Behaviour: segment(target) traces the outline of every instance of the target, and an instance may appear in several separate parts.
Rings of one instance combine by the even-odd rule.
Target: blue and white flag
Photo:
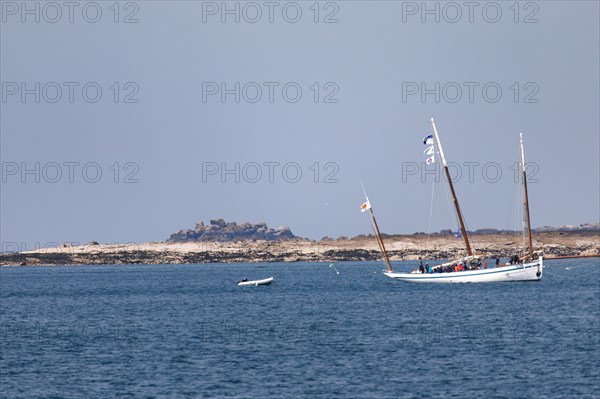
[[[433,135],[428,135],[430,136],[426,136],[423,140],[424,145],[433,145]]]
[[[434,153],[434,146],[432,146],[428,147],[424,152],[424,155],[433,155]]]

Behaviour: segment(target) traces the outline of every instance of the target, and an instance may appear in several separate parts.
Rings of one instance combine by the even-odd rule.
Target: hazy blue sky
[[[427,2],[428,9],[439,9],[439,23],[435,14],[423,13],[421,2],[359,1],[275,3],[226,2],[229,9],[239,9],[239,24],[235,14],[222,14],[222,2],[166,1],[76,3],[73,9],[44,2],[27,1],[31,15],[22,9],[24,3],[2,1],[1,48],[1,241],[25,243],[27,247],[50,242],[138,242],[166,239],[173,231],[215,218],[290,226],[295,234],[312,238],[370,233],[370,220],[358,211],[363,198],[359,179],[363,180],[384,232],[409,233],[428,230],[431,182],[405,172],[424,162],[422,138],[431,132],[429,118],[435,117],[448,160],[460,163],[463,175],[455,185],[470,229],[515,227],[513,165],[517,160],[519,131],[525,132],[527,160],[535,164],[537,183],[529,185],[533,226],[573,224],[599,221],[599,2],[587,1],[487,2],[475,2],[471,10],[461,3]],[[450,227],[443,216],[434,220],[433,230]],[[448,206],[444,202],[436,212],[448,218]],[[472,181],[467,176],[470,161],[475,169]],[[223,165],[234,172],[220,176]],[[222,83],[230,92],[221,98]],[[421,98],[423,88],[431,91]]]

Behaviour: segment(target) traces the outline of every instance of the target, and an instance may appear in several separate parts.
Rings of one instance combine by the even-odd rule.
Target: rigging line
[[[434,197],[435,189],[435,178],[432,183],[431,197],[430,202],[429,218],[428,229],[428,234],[426,244],[426,248],[428,248],[430,239],[431,231],[432,218],[433,208]]]
[[[435,199],[436,203],[434,204],[436,205],[435,209],[437,213],[439,228],[444,229],[449,228],[447,227],[453,223],[448,219],[452,219],[453,212],[449,204],[449,198],[446,185],[440,180],[435,182],[436,186],[441,184],[443,186],[443,190],[437,190]],[[444,204],[448,207],[447,212],[444,208]]]
[[[459,209],[461,210],[463,222],[465,229],[465,233],[468,235],[469,228],[468,225],[464,212],[462,212],[462,206],[461,208],[459,204]],[[460,229],[460,225],[457,212],[454,212],[455,214],[455,227],[457,231]],[[472,252],[475,252],[475,247],[471,241]],[[448,207],[450,208],[450,204],[447,200]],[[451,209],[450,212],[453,212]]]
[[[443,171],[444,166],[441,164],[442,159],[440,151],[439,144],[436,139],[433,142],[435,156],[437,156],[438,161],[434,163],[436,173],[435,174],[435,178],[444,188],[444,192],[446,199],[446,204],[448,208],[448,215],[455,214],[454,220],[454,224],[453,229],[451,226],[451,232],[459,228],[459,224],[458,215],[455,210],[451,209],[450,203],[451,203],[449,196],[449,189],[445,183],[441,180],[445,180],[447,178]],[[435,131],[432,124],[431,131],[432,135],[435,135]],[[446,220],[439,220],[443,223],[446,223]]]
[[[517,184],[511,184],[511,192],[507,202],[510,204],[509,211],[506,218],[505,228],[508,232],[514,229],[514,220],[518,220],[518,208],[517,203],[518,205],[517,190]]]
[[[507,218],[507,223],[508,237],[514,241],[513,249],[518,250],[519,246],[519,238],[522,222],[522,205],[521,192],[518,188],[520,181],[520,176],[518,167],[519,163],[517,163],[517,167],[515,170],[515,180],[511,185],[511,194],[509,198],[509,203],[511,204],[510,211]]]
[[[438,226],[445,226],[447,225],[446,220],[448,216],[448,214],[444,212],[443,213],[442,207],[441,198],[440,200],[441,193],[439,189],[435,191],[435,195],[433,197],[434,201],[433,204],[433,208],[435,212],[435,215]],[[435,182],[435,179],[433,183],[433,184],[437,185],[440,183]]]
[[[521,183],[521,177],[519,173],[517,173],[517,180],[516,184],[515,189],[517,193],[515,200],[517,201],[516,206],[516,223],[514,237],[515,235],[515,249],[519,249],[522,245],[523,239],[523,196],[522,189],[519,187]],[[522,244],[517,244],[520,238]]]
[[[443,186],[444,188],[444,192],[446,200],[446,204],[448,208],[448,215],[454,215],[454,225],[452,229],[452,231],[459,228],[458,225],[459,227],[458,215],[455,210],[454,211],[450,205],[452,201],[450,200],[449,189],[445,183],[441,182],[442,179],[446,179],[445,175],[440,172],[440,182]]]
[[[435,189],[435,177],[432,182],[432,188],[430,202],[429,216],[428,225],[427,237],[425,245],[425,250],[428,251],[430,242],[431,232],[432,218],[433,208],[433,204]],[[439,156],[437,153],[435,145],[435,140],[433,140],[433,154],[434,158]],[[431,135],[434,135],[433,128],[431,128]],[[422,163],[423,167],[425,167],[426,163]],[[424,176],[421,172],[421,178]]]
[[[523,166],[521,162],[521,153],[520,142],[517,148],[518,152],[518,158],[517,167],[518,171],[517,176],[518,176],[517,183],[519,195],[518,199],[519,203],[519,214],[521,239],[521,243],[520,247],[523,247],[525,240],[525,222],[524,195],[522,170]]]
[[[434,194],[433,199],[433,210],[434,214],[431,218],[435,217],[436,224],[434,224],[437,233],[439,233],[448,226],[448,213],[444,209],[443,204],[444,200],[442,192],[439,187],[440,183],[439,181],[434,181],[434,185],[435,185],[437,189]],[[439,244],[439,239],[436,243]]]
[[[524,195],[523,178],[521,169],[525,166],[521,164],[520,157],[520,143],[518,148],[519,152],[518,172],[519,199],[519,203],[521,204],[519,208],[521,213],[520,216],[521,224],[520,229],[521,227],[521,248],[525,248],[526,236],[525,226],[526,222],[526,216],[524,200]]]
[[[469,227],[463,213],[463,222],[465,226],[465,230],[467,235],[469,234]],[[475,254],[476,250],[476,247],[472,239],[474,237],[470,236],[471,240],[471,245],[473,254]]]
[[[455,209],[451,206],[452,201],[450,198],[450,194],[448,185],[441,183],[444,187],[445,200],[448,210],[445,217],[444,222],[447,229],[448,224],[452,224],[452,222],[448,223],[448,216],[453,222],[453,228],[451,225],[451,235],[453,235],[455,231],[460,231],[460,224],[458,214]],[[467,229],[465,220],[463,216],[463,223],[465,223],[465,229]],[[442,179],[447,178],[443,174]],[[461,250],[466,251],[464,248]]]

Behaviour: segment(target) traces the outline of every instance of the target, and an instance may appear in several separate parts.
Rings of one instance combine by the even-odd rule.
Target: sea
[[[14,267],[0,267],[0,398],[11,398],[335,398],[600,398],[600,266],[598,258],[547,261],[542,282],[469,284],[413,284],[396,281],[382,275],[382,262],[292,263]],[[238,287],[236,283],[243,278],[260,279],[273,276],[276,282],[268,286]],[[399,271],[415,268],[415,262],[393,262]]]

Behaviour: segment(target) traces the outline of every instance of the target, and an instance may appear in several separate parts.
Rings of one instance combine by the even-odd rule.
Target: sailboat
[[[510,264],[492,268],[485,267],[486,263],[482,263],[483,256],[475,254],[471,245],[461,210],[441,144],[434,120],[431,118],[433,133],[430,139],[433,146],[433,156],[429,158],[428,163],[433,162],[435,153],[439,154],[445,175],[448,182],[461,234],[465,244],[466,256],[431,267],[431,272],[416,269],[408,273],[394,272],[377,226],[374,215],[367,197],[366,204],[371,211],[375,231],[379,247],[389,269],[383,273],[388,277],[405,282],[426,283],[464,283],[487,282],[541,281],[543,273],[543,258],[541,254],[536,260],[533,251],[527,186],[526,167],[524,153],[523,134],[520,135],[520,164],[523,192],[523,217],[528,239],[528,251],[526,255],[517,259]]]

